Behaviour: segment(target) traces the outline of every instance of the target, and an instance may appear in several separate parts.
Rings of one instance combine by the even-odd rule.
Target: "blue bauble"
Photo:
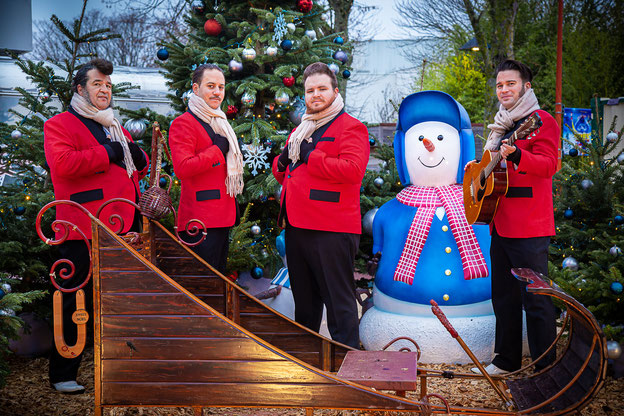
[[[255,266],[257,267],[252,268],[250,272],[251,276],[255,279],[259,279],[263,277],[263,270],[261,267]]]
[[[562,263],[562,267],[573,271],[577,271],[579,267],[578,261],[573,257],[570,256],[565,258]]]
[[[337,44],[342,45],[344,42],[343,38],[339,36],[335,38],[334,38],[333,42]]]
[[[347,79],[351,76],[351,72],[348,70],[344,70],[342,73],[343,78]]]
[[[578,156],[578,150],[574,148],[573,148],[571,149],[570,149],[568,153],[570,157],[571,156],[574,157]]]
[[[281,257],[285,256],[285,231],[283,230],[276,238],[276,248],[278,252],[278,253]]]
[[[167,184],[167,182],[166,178],[161,178],[160,177],[159,182],[160,187],[165,187]]]
[[[4,290],[0,289],[0,299],[1,299],[5,296],[6,292],[5,294]]]
[[[376,140],[375,139],[371,137],[370,139],[369,137],[369,142],[370,146],[375,146],[376,142]]]
[[[612,282],[610,286],[611,291],[615,294],[621,294],[623,290],[623,284],[617,281],[613,282]]]
[[[334,53],[333,58],[339,61],[343,64],[348,60],[348,56],[347,56],[346,52],[342,51],[343,50],[339,50]]]
[[[564,211],[564,217],[567,219],[571,219],[574,215],[574,213],[572,209],[569,208]]]
[[[624,217],[621,215],[616,215],[614,218],[614,222],[619,225],[620,223],[621,225],[624,221]]]
[[[19,207],[15,207],[14,210],[13,210],[16,215],[20,216],[24,214],[25,212],[25,208],[20,206]]]
[[[292,49],[293,43],[291,40],[287,39],[286,39],[282,41],[280,45],[281,46],[283,50],[287,51],[291,49]]]
[[[162,61],[167,60],[169,56],[169,53],[167,49],[165,48],[161,48],[161,49],[157,51],[157,58],[161,60]]]

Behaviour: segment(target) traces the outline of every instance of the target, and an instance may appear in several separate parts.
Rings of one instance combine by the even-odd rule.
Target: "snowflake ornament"
[[[274,23],[274,31],[273,40],[279,44],[284,36],[288,31],[286,22],[284,16],[282,12],[280,12],[277,17]]]
[[[258,173],[258,169],[268,169],[270,166],[267,160],[271,150],[270,148],[265,148],[259,145],[243,144],[242,150],[245,155],[244,160],[244,164],[252,170],[251,172],[255,177]]]

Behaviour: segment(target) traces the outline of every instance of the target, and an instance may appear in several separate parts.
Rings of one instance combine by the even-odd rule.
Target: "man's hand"
[[[303,163],[307,163],[310,153],[313,151],[315,147],[312,141],[304,140],[301,142],[300,149],[300,159]]]
[[[220,149],[224,156],[226,155],[229,150],[229,143],[226,137],[222,136],[218,134],[215,134],[215,136],[212,140],[214,145],[215,145]]]
[[[144,156],[143,152],[139,146],[136,143],[132,142],[128,142],[128,146],[130,151],[133,162],[134,162],[135,166],[144,160]]]
[[[367,263],[367,271],[369,275],[374,276],[375,276],[378,266],[378,264],[381,258],[382,254],[381,252],[376,252],[373,256]]]
[[[501,146],[499,150],[502,158],[516,164],[520,162],[521,151],[515,146],[508,144],[508,140],[506,139],[502,141]]]
[[[121,143],[115,142],[109,140],[108,142],[103,145],[107,151],[110,163],[116,163],[122,161],[124,157],[123,149]]]
[[[282,151],[280,155],[278,160],[277,167],[278,171],[281,172],[285,171],[287,167],[291,162],[291,161],[288,156],[289,149],[287,144]]]
[[[477,163],[476,160],[472,160],[467,163],[466,164],[464,167],[464,172],[466,172],[469,166],[473,165],[473,164]]]

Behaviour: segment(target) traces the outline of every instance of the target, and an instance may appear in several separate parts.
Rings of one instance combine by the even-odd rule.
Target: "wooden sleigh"
[[[560,299],[567,307],[567,319],[556,340],[566,344],[554,364],[538,373],[528,375],[522,371],[503,377],[492,377],[497,389],[504,395],[499,408],[472,408],[449,405],[446,399],[436,394],[427,394],[427,378],[480,378],[484,376],[440,371],[418,367],[418,401],[339,377],[337,373],[349,352],[361,353],[309,330],[270,308],[207,264],[175,236],[157,222],[144,218],[144,233],[121,238],[101,221],[71,201],[55,201],[42,209],[37,222],[39,235],[49,244],[59,244],[62,240],[47,240],[39,229],[42,213],[52,206],[64,203],[76,206],[92,219],[92,271],[94,298],[95,415],[101,415],[104,407],[192,407],[199,416],[203,407],[304,408],[308,415],[321,408],[406,411],[421,415],[436,414],[506,415],[542,414],[553,415],[570,414],[582,408],[595,396],[606,378],[606,341],[598,323],[587,309],[555,286],[548,285],[530,270],[516,270],[521,279],[534,281],[527,290]],[[389,383],[388,390],[398,390]],[[365,374],[360,379],[371,378]]]

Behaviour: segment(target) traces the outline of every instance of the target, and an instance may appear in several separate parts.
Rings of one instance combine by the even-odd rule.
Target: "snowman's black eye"
[[[419,137],[419,141],[423,141],[424,140],[424,136],[422,135],[420,136]]]
[[[440,141],[442,141],[444,137],[442,136],[444,135],[440,135],[436,138]]]

